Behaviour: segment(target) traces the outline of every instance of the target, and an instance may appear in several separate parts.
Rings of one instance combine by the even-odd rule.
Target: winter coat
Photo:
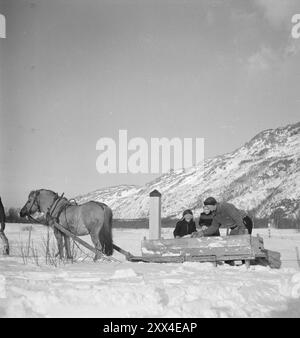
[[[192,221],[188,222],[184,219],[178,221],[175,228],[174,233],[173,231],[174,237],[178,236],[182,237],[186,235],[190,234],[196,231],[196,225],[193,219]]]
[[[203,212],[200,215],[199,221],[199,225],[200,227],[205,226],[209,228],[212,224],[213,218],[213,213],[211,212],[208,214],[207,214]],[[217,230],[213,233],[209,235],[211,236],[220,236],[219,228],[217,228]]]
[[[204,226],[208,227],[212,224],[213,214],[211,211],[209,214],[207,214],[203,212],[200,215],[199,222],[199,226]]]
[[[225,202],[223,203],[217,203],[217,207],[213,214],[213,218],[211,226],[203,232],[204,236],[210,236],[218,230],[220,226],[224,226],[228,228],[232,229],[231,234],[243,234],[247,233],[243,219],[248,215],[244,211],[240,210],[230,203]]]

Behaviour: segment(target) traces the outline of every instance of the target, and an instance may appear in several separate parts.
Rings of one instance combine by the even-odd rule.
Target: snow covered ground
[[[283,263],[281,270],[275,270],[259,266],[253,266],[248,270],[243,266],[235,266],[221,265],[216,268],[209,263],[158,264],[126,262],[123,256],[116,252],[113,257],[119,261],[109,262],[103,261],[94,263],[90,254],[75,247],[74,252],[76,257],[75,262],[66,262],[60,263],[53,256],[55,246],[52,231],[50,231],[50,257],[46,260],[47,227],[33,224],[31,234],[31,246],[28,251],[29,225],[21,224],[7,224],[6,234],[10,241],[12,255],[8,257],[0,256],[0,317],[284,317],[288,316],[300,317],[300,271],[297,259],[297,250],[300,251],[300,234],[294,230],[273,230],[269,239],[267,229],[256,229],[254,235],[258,233],[264,237],[265,247],[281,252]],[[114,229],[114,242],[121,247],[140,256],[140,243],[144,236],[148,236],[148,229]],[[172,238],[172,229],[163,229],[163,238]],[[83,237],[84,240],[90,241],[89,237]]]

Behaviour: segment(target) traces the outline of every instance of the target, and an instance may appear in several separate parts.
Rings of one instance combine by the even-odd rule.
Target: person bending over
[[[201,230],[193,234],[192,237],[212,236],[222,225],[227,227],[228,232],[230,228],[230,231],[229,235],[236,235],[247,234],[247,233],[251,234],[253,225],[251,219],[244,211],[240,210],[230,203],[224,202],[219,204],[214,197],[209,197],[204,201],[204,205],[208,207],[213,214],[213,218],[211,226],[205,230]]]

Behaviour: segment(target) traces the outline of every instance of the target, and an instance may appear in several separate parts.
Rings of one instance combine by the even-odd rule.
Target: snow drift
[[[62,263],[56,267],[45,263],[41,257],[38,266],[32,258],[25,265],[19,251],[28,238],[27,226],[8,224],[7,231],[11,243],[12,257],[0,257],[0,317],[282,317],[287,316],[300,317],[300,274],[294,248],[300,247],[300,234],[293,230],[272,230],[272,237],[268,239],[266,230],[256,229],[254,235],[258,232],[265,240],[265,247],[281,251],[284,268],[276,270],[260,266],[253,266],[248,270],[243,266],[232,267],[227,265],[221,265],[216,268],[210,263],[186,262],[182,264],[127,263],[117,251],[113,256],[121,262],[92,262],[93,255],[87,259],[78,259],[73,263]],[[114,229],[115,243],[135,254],[140,254],[141,239],[149,233],[146,229]],[[43,240],[47,234],[47,227],[34,225],[31,236],[34,245],[41,254]],[[163,236],[167,238],[171,237],[173,228],[163,229]],[[89,240],[88,235],[85,240]]]

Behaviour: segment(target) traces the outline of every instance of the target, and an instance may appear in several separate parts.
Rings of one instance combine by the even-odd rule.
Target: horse
[[[55,219],[61,226],[77,236],[90,235],[96,250],[94,261],[101,257],[101,252],[110,257],[113,253],[112,230],[112,210],[106,204],[99,202],[91,201],[78,205],[50,190],[44,189],[39,190],[31,191],[25,204],[20,212],[20,217],[27,217],[31,218],[36,212],[40,212],[46,214],[46,223],[49,227],[54,223],[50,221]],[[63,239],[65,246],[67,259],[72,259],[70,242],[70,238],[54,227],[53,227],[58,247],[58,254],[61,260],[64,258],[64,250]]]
[[[4,233],[5,227],[5,222],[6,220],[4,207],[2,203],[1,196],[0,198],[0,220],[1,224],[0,231],[0,238],[2,239],[4,247],[3,250],[3,254],[5,255],[9,255],[9,243],[7,238]]]

